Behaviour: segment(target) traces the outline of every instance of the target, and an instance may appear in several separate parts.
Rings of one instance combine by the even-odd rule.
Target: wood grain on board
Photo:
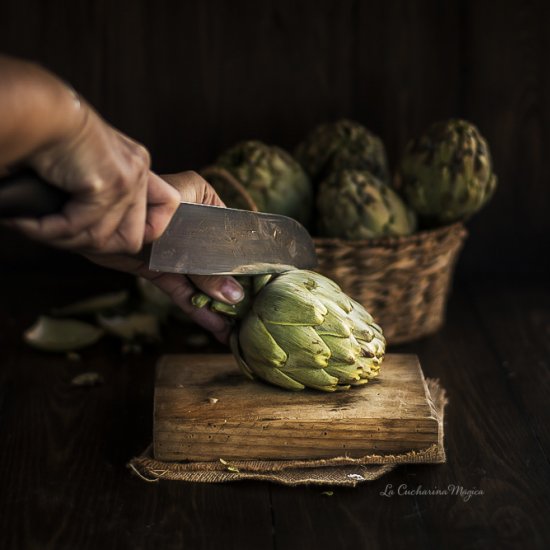
[[[438,442],[438,421],[431,408],[418,359],[413,355],[388,355],[384,361],[379,378],[364,386],[345,391],[330,393],[311,391],[291,392],[250,380],[242,375],[231,355],[197,355],[165,355],[158,364],[155,395],[154,444],[155,457],[160,460],[217,460],[221,457],[228,459],[313,459],[345,456],[356,457],[387,453],[398,454],[426,449]]]

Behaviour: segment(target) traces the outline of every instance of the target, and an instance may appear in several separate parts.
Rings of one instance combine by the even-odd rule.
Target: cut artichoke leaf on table
[[[74,377],[71,381],[71,385],[75,386],[84,387],[88,387],[97,386],[103,384],[104,380],[102,375],[96,372],[86,372],[78,375]]]
[[[110,317],[100,314],[96,317],[98,324],[108,333],[118,337],[126,341],[143,340],[147,342],[157,342],[161,340],[160,331],[159,320],[157,316],[147,313],[132,313],[128,315],[119,315]]]
[[[45,316],[41,316],[34,325],[24,332],[24,341],[31,346],[44,351],[63,352],[67,352],[84,348],[97,342],[105,332],[101,329],[88,323],[73,319],[57,319]]]
[[[115,310],[122,307],[128,302],[129,294],[125,289],[121,291],[97,295],[62,307],[54,308],[51,313],[58,317],[92,314]]]

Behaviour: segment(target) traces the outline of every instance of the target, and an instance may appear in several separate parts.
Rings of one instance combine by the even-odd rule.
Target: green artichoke
[[[315,128],[304,141],[297,146],[295,156],[302,165],[314,183],[317,185],[332,173],[344,169],[367,170],[384,182],[389,182],[389,172],[385,149],[382,140],[360,124],[354,121],[344,119],[336,122],[321,125]]]
[[[487,143],[474,125],[464,120],[454,119],[433,124],[421,137],[408,142],[394,185],[420,217],[431,223],[443,224],[466,219],[475,213],[490,199],[496,188],[497,178],[493,172],[491,158]]]
[[[409,235],[416,230],[416,216],[393,190],[367,171],[346,170],[336,173],[321,183],[318,194],[317,201],[319,231],[321,236],[357,240],[387,236]]]
[[[228,306],[211,300],[203,295],[196,295],[192,302],[199,307],[209,304],[213,310],[235,316],[239,319],[232,334],[231,343],[232,350],[243,372],[252,378],[256,377],[273,384],[289,390],[301,390],[306,387],[326,391],[333,391],[367,383],[371,379],[377,376],[385,353],[385,341],[382,331],[364,307],[350,298],[331,280],[314,272],[303,270],[292,270],[279,275],[261,275],[250,279],[248,295],[251,301],[246,305]]]
[[[297,161],[285,151],[275,146],[270,146],[258,141],[246,141],[238,144],[223,153],[216,162],[216,166],[227,170],[244,186],[260,211],[286,215],[295,219],[305,225],[309,223],[312,207],[312,188],[309,179]],[[220,195],[224,200],[223,191]]]

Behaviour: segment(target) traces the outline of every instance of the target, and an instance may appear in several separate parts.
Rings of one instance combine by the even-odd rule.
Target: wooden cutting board
[[[359,457],[370,454],[397,454],[425,449],[438,442],[439,424],[431,402],[417,357],[413,355],[390,354],[386,356],[378,379],[366,385],[346,391],[327,393],[310,390],[291,392],[250,380],[242,375],[231,355],[197,355],[164,355],[157,365],[154,413],[154,454],[156,459],[168,461],[207,461],[223,459],[314,459],[340,456]]]

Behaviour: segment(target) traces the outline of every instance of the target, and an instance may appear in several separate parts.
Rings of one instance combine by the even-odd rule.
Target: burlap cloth
[[[444,463],[446,459],[444,445],[444,415],[445,407],[448,402],[445,391],[440,385],[438,380],[427,378],[426,383],[431,400],[430,404],[439,424],[439,443],[421,451],[413,451],[397,455],[369,455],[359,458],[339,457],[330,459],[277,461],[261,460],[245,460],[206,462],[161,462],[152,457],[152,444],[139,456],[132,459],[128,465],[132,472],[145,481],[158,483],[159,479],[193,482],[212,483],[246,480],[263,480],[290,486],[311,485],[355,486],[359,483],[377,479],[400,464],[423,463]]]

